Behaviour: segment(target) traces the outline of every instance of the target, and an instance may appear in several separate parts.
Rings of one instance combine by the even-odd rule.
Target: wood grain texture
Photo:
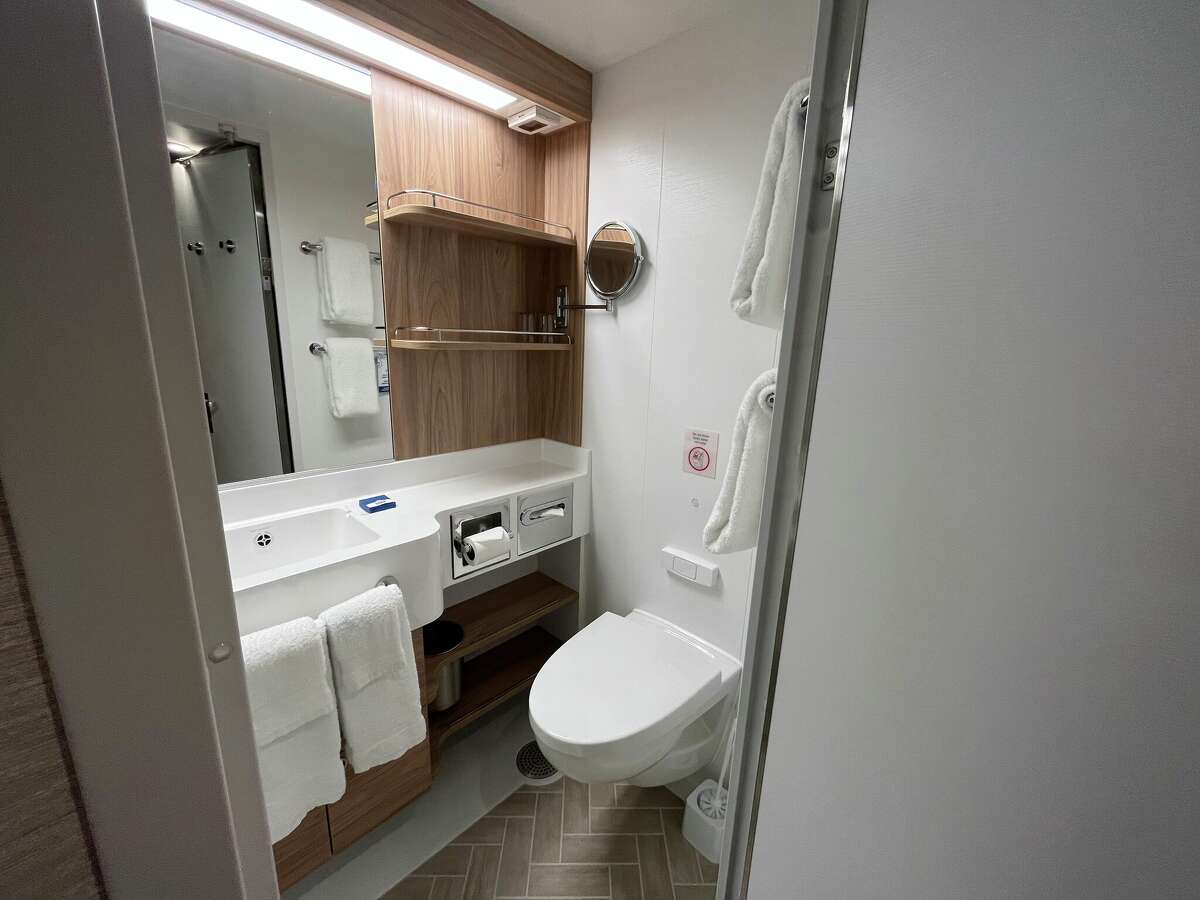
[[[518,217],[478,210],[478,215],[454,209],[445,209],[418,202],[408,202],[388,208],[384,216],[385,222],[395,225],[422,225],[454,231],[465,234],[538,246],[575,246],[575,238],[561,233],[554,233],[546,227],[536,227],[534,223],[514,224],[523,221]],[[464,210],[472,208],[470,204],[457,204]],[[494,221],[484,216],[494,216],[503,221]],[[438,203],[454,203],[439,198]],[[394,203],[401,198],[394,198]]]
[[[435,746],[500,704],[531,686],[539,670],[562,643],[543,629],[535,627],[464,663],[462,671],[462,691],[459,701],[448,710],[433,713],[430,720],[432,740]]]
[[[591,73],[481,9],[464,0],[327,0],[332,7],[511,91],[580,122],[590,121],[591,116],[592,77]]]
[[[339,852],[381,824],[429,788],[432,782],[430,743],[428,738],[396,760],[372,768],[358,774],[346,765],[346,792],[338,801],[327,806],[330,844],[333,853]],[[420,695],[426,697],[426,681],[422,632],[418,629],[412,632],[414,654],[418,675]]]
[[[273,845],[273,849],[279,890],[285,890],[319,867],[332,856],[327,810],[327,806],[320,806],[310,811],[293,831]]]
[[[577,592],[540,572],[534,572],[450,607],[441,618],[462,625],[464,638],[457,648],[425,658],[426,679],[432,679],[440,667],[446,663],[490,648],[527,627],[537,620],[577,599]]]
[[[426,188],[570,225],[576,238],[570,247],[543,241],[530,245],[437,226],[384,224],[381,231],[387,321],[391,327],[417,325],[508,330],[517,329],[519,312],[551,313],[556,283],[580,284],[579,250],[586,210],[587,125],[580,125],[547,139],[516,134],[497,119],[385,73],[375,72],[373,98],[380,201],[406,188]],[[441,350],[413,354],[397,346],[390,350],[392,420],[397,460],[546,436],[578,443],[581,428],[582,346],[554,353],[477,353]],[[582,336],[581,321],[571,327],[577,342]],[[519,217],[509,217],[513,226],[522,225]]]
[[[553,255],[553,284],[567,284],[572,302],[585,302],[583,265],[586,248],[588,173],[590,145],[590,125],[583,124],[546,136],[545,197],[545,218],[568,225],[576,237],[576,248]],[[570,354],[546,360],[528,361],[534,386],[538,393],[537,407],[540,412],[539,435],[578,446],[582,440],[583,371],[586,316],[604,313],[588,313],[577,310],[570,312],[568,332],[574,340]]]
[[[104,897],[104,889],[47,669],[11,520],[0,487],[0,688],[3,698],[3,716],[0,728],[0,753],[4,761],[0,778],[0,896]]]

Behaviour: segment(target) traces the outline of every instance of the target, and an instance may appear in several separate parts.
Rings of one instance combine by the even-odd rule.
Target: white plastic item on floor
[[[719,796],[722,792],[714,780],[706,779],[694,789],[687,799],[684,813],[682,829],[683,835],[694,848],[710,862],[718,864],[720,854],[725,823],[724,804],[720,804],[721,814],[719,818],[715,818],[705,812],[700,801],[702,794],[708,797]],[[711,804],[703,804],[711,810]]]

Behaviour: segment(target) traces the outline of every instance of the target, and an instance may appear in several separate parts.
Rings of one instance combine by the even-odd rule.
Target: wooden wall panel
[[[86,818],[75,780],[69,751],[62,729],[7,506],[0,487],[0,689],[3,699],[0,751],[0,896],[99,897],[105,894]]]
[[[545,192],[545,218],[569,225],[576,238],[576,252],[562,251],[555,256],[554,283],[568,285],[572,303],[599,302],[586,299],[583,271],[587,240],[587,210],[590,128],[589,124],[581,124],[542,138],[546,143]],[[533,366],[549,370],[536,377],[541,396],[539,403],[541,436],[576,445],[582,443],[583,357],[585,345],[586,316],[605,313],[571,311],[569,332],[576,342],[570,354],[554,355],[551,360],[533,362]]]
[[[546,139],[514,133],[500,120],[385,73],[375,72],[373,99],[379,191],[384,212],[388,197],[405,188],[425,188],[569,225],[581,248],[585,233],[588,126],[579,125]],[[397,460],[545,436],[576,443],[580,441],[582,388],[582,317],[576,314],[571,331],[579,344],[568,353],[390,350],[392,422]],[[427,227],[383,223],[380,228],[388,327],[409,325],[516,330],[520,312],[552,312],[555,284],[568,283],[574,297],[582,296],[580,252],[572,248],[530,246]],[[490,218],[528,225],[521,217],[486,213]],[[461,210],[480,215],[480,210],[462,205]]]
[[[344,12],[523,96],[580,122],[589,121],[591,117],[592,74],[466,0],[326,0]]]
[[[323,805],[312,809],[295,829],[273,845],[278,885],[282,892],[318,868],[332,856],[327,807]]]

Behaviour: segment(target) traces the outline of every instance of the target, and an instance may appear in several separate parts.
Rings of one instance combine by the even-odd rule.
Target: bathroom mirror
[[[589,287],[599,297],[607,301],[616,300],[630,290],[638,278],[644,258],[641,241],[635,230],[620,221],[612,220],[601,225],[593,235],[588,246],[585,262],[585,269]]]
[[[360,464],[393,457],[379,236],[375,223],[376,179],[369,76],[358,71],[359,80],[337,85],[199,40],[155,22],[154,38],[168,143],[161,164],[169,165],[203,380],[211,445],[218,481],[223,484],[313,469]]]

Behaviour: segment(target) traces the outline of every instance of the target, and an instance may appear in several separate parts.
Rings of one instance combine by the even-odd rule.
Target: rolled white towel
[[[777,369],[770,369],[756,378],[747,391],[740,405],[734,430],[732,450],[721,488],[703,533],[704,546],[711,553],[730,553],[752,548],[756,545],[760,518],[777,378]]]
[[[731,294],[731,305],[734,313],[742,319],[773,328],[781,328],[785,303],[797,208],[799,177],[806,113],[804,102],[809,93],[810,79],[804,79],[793,85],[788,91],[772,123],[763,169],[741,256],[735,273]]]

